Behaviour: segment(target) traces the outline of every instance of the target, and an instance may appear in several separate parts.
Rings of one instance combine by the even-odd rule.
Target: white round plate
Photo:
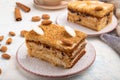
[[[50,6],[44,5],[37,3],[37,0],[34,0],[34,5],[38,8],[49,9],[53,10],[57,9],[61,9],[67,7],[68,2],[66,1],[61,1],[61,4],[59,5],[54,6]]]
[[[81,72],[85,70],[92,65],[94,61],[96,56],[96,52],[93,46],[91,45],[93,44],[87,43],[86,48],[86,54],[72,67],[74,68],[67,69],[61,68],[63,67],[58,67],[54,66],[49,63],[38,59],[33,57],[28,56],[27,53],[27,49],[25,43],[21,45],[18,50],[16,56],[17,62],[19,65],[23,70],[38,76],[44,77],[55,78],[66,77],[74,75]]]
[[[116,28],[117,24],[117,20],[115,16],[112,17],[112,23],[111,23],[101,30],[100,31],[96,31],[85,27],[77,24],[76,23],[68,22],[67,19],[67,13],[66,13],[59,15],[56,20],[56,23],[63,26],[69,26],[74,29],[77,30],[84,32],[90,37],[93,36],[97,36],[101,34],[109,32]]]

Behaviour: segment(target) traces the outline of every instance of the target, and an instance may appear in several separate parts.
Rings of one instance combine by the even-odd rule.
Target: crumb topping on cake
[[[40,25],[39,27],[43,30],[44,34],[45,35],[41,35],[37,34],[34,30],[31,30],[31,31],[27,33],[26,38],[26,40],[31,41],[38,42],[52,47],[58,49],[62,50],[66,50],[70,49],[76,45],[78,44],[76,43],[78,43],[86,38],[87,36],[85,33],[75,30],[76,36],[74,37],[70,36],[66,31],[63,26],[60,26],[55,24],[52,24],[48,25]],[[64,42],[65,45],[66,43],[67,45],[68,46],[64,45],[63,44],[62,42],[61,44],[57,42],[59,42],[59,41]],[[69,41],[70,43],[67,42],[65,43],[65,41]]]

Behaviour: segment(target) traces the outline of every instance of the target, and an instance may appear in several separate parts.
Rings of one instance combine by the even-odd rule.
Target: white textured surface
[[[86,47],[86,53],[78,62],[73,68],[69,69],[65,69],[60,67],[56,67],[44,61],[28,56],[26,46],[24,43],[22,46],[21,45],[17,53],[17,59],[18,63],[21,67],[27,71],[32,73],[35,74],[43,76],[52,77],[58,77],[69,76],[79,73],[77,72],[81,72],[87,69],[94,61],[96,56],[96,52],[93,46],[89,43],[88,43]]]
[[[24,71],[20,71],[22,70],[16,64],[16,57],[15,59],[16,52],[18,48],[24,41],[24,39],[19,36],[21,30],[24,29],[28,30],[32,29],[31,25],[38,25],[41,23],[37,22],[31,22],[31,20],[32,16],[41,15],[44,13],[46,13],[50,14],[52,21],[55,21],[56,17],[60,15],[59,14],[65,13],[66,11],[66,9],[59,10],[55,10],[51,11],[51,10],[36,9],[33,5],[33,0],[0,0],[0,35],[4,35],[5,37],[4,41],[0,42],[0,44],[5,45],[5,40],[9,37],[8,34],[9,31],[14,31],[16,34],[16,36],[11,38],[13,38],[13,40],[12,44],[7,46],[8,48],[8,49],[7,53],[11,55],[11,59],[9,60],[5,60],[0,57],[0,68],[2,69],[2,73],[0,76],[0,80],[37,80],[30,77],[32,76],[30,75]],[[94,38],[88,38],[87,40],[92,43],[96,50],[96,59],[92,66],[84,72],[75,76],[74,76],[70,78],[54,79],[38,78],[38,80],[120,80],[120,55],[119,55],[111,48],[100,40],[100,39],[96,37]],[[31,7],[31,12],[29,13],[25,13],[22,11],[21,11],[23,18],[24,19],[20,22],[15,22],[13,13],[16,1],[22,2],[23,3]],[[0,55],[2,54],[0,51]]]
[[[56,20],[57,24],[66,26],[70,26],[72,28],[76,30],[82,31],[88,34],[88,36],[94,36],[99,35],[103,33],[109,32],[116,28],[117,22],[117,20],[115,16],[113,16],[112,20],[113,20],[111,24],[107,25],[106,27],[99,31],[96,31],[82,26],[75,23],[69,22],[67,20],[67,12],[63,12],[65,13],[60,14],[57,18]]]

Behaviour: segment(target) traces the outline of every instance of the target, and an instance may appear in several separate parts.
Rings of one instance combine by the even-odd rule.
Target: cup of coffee
[[[68,0],[37,0],[38,3],[43,5],[47,5],[52,6],[58,5],[62,2],[60,1],[70,1]]]

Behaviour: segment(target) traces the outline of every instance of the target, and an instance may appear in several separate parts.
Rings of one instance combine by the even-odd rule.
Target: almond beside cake
[[[66,30],[63,26],[61,26],[54,24],[44,25],[40,24],[42,25],[38,26],[39,29],[34,29],[28,32],[25,37],[27,49],[28,49],[28,55],[29,55],[36,58],[47,61],[48,62],[56,66],[61,66],[65,68],[72,68],[85,53],[85,49],[86,41],[85,42],[86,37],[87,37],[85,33],[79,31],[73,30],[75,32],[75,36],[71,36],[69,32],[67,31]],[[39,31],[41,32],[38,32]]]
[[[106,3],[98,1],[72,1],[74,2],[70,2],[68,5],[68,13],[67,20],[71,22],[79,24],[94,30],[99,31],[104,28],[104,27],[110,23],[111,23],[113,14],[114,7],[113,4]]]

